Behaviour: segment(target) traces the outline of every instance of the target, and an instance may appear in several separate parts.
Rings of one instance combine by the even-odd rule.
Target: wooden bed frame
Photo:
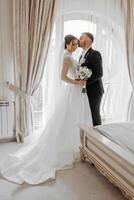
[[[89,126],[84,124],[80,124],[79,126],[80,130],[81,146],[80,145],[81,161],[84,161],[83,162],[87,160],[94,164],[97,169],[115,185],[120,188],[120,189],[125,197],[130,200],[134,200],[134,155],[130,152],[124,149],[120,146],[99,133],[96,130]]]

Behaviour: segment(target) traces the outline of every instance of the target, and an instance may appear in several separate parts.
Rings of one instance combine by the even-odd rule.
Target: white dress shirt
[[[80,60],[83,59],[87,52],[90,48],[91,47],[88,48],[83,50],[80,57]]]

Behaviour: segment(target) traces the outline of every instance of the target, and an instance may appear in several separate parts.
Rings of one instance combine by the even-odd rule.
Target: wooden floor
[[[7,181],[2,178],[0,178],[0,200],[23,200],[27,199],[34,200],[125,200],[125,199],[119,189],[114,186],[104,177],[92,166],[88,163],[85,163],[77,162],[74,169],[67,170],[61,171],[57,173],[56,181],[48,181],[45,183],[41,184],[37,186],[31,186],[27,184],[19,185],[11,183]],[[7,154],[9,152],[14,152],[21,145],[19,145],[15,143],[8,143],[6,144],[0,144],[0,160],[2,160],[3,156]]]

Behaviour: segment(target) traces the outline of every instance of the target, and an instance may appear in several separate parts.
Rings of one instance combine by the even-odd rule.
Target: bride
[[[28,136],[26,137],[25,142],[19,150],[15,154],[10,154],[1,162],[0,171],[4,178],[15,183],[21,184],[26,182],[32,185],[39,184],[49,179],[55,179],[55,174],[57,170],[64,169],[72,168],[75,160],[79,158],[79,144],[80,146],[79,130],[76,124],[84,122],[92,125],[92,120],[88,102],[87,95],[81,92],[81,86],[84,84],[82,80],[75,80],[75,71],[77,67],[79,67],[78,63],[74,60],[72,54],[78,46],[78,40],[75,36],[71,35],[67,35],[64,39],[65,45],[65,52],[63,58],[61,77],[62,81],[66,82],[66,86],[65,86],[54,110],[49,117],[45,126],[43,130],[39,133],[37,138],[35,139],[34,135]]]

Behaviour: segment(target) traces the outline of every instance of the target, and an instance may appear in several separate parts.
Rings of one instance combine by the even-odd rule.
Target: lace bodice
[[[69,70],[67,76],[73,79],[75,78],[75,77],[76,71],[75,73],[76,68],[80,67],[79,66],[78,62],[75,60],[74,59],[72,55],[72,53],[71,53],[67,51],[66,51],[64,55],[63,62],[63,66],[67,66],[68,67],[69,65]]]

